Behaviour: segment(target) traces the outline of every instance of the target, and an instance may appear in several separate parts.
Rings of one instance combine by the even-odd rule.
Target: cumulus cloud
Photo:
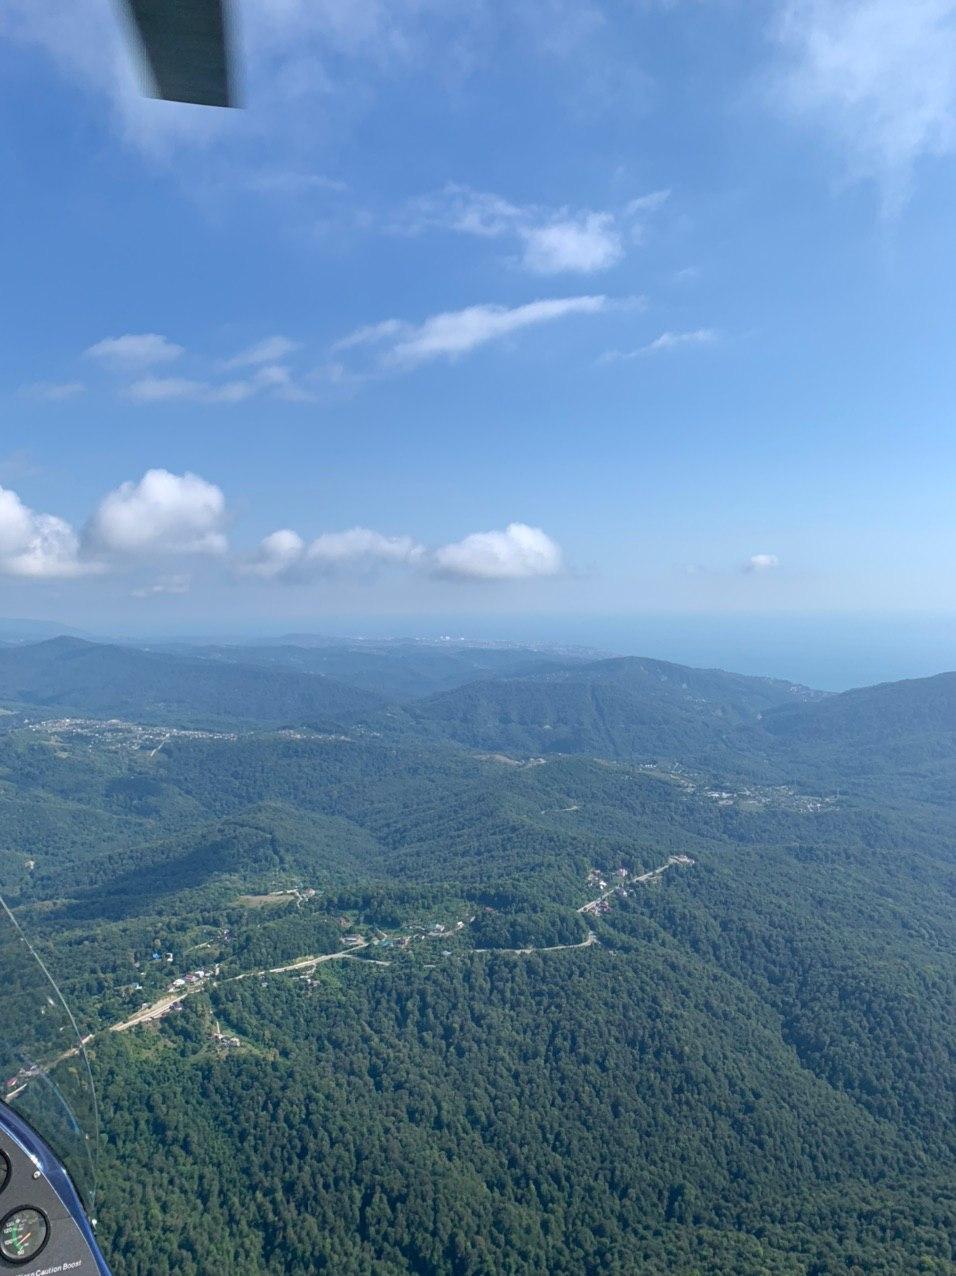
[[[15,492],[0,487],[0,574],[31,578],[72,578],[102,570],[99,564],[81,559],[79,538],[69,523],[54,515],[38,513],[26,506]]]
[[[126,371],[150,367],[171,362],[179,358],[184,352],[184,348],[155,333],[144,333],[105,338],[91,346],[84,352],[86,356],[116,369]]]
[[[417,326],[392,319],[358,330],[336,343],[339,350],[360,345],[385,346],[381,356],[382,366],[394,368],[408,367],[439,358],[454,358],[525,328],[577,314],[596,314],[606,309],[609,303],[606,297],[599,295],[542,300],[511,308],[499,305],[485,304],[432,316]]]
[[[434,554],[435,569],[440,574],[457,578],[481,580],[510,580],[557,575],[562,569],[563,561],[561,549],[543,530],[520,523],[510,523],[505,530],[471,534],[460,541],[440,548]]]
[[[300,565],[304,556],[305,542],[302,537],[290,529],[281,529],[270,534],[261,541],[256,554],[238,566],[241,574],[267,579],[274,579],[290,574],[294,568]]]
[[[313,540],[306,550],[305,559],[308,564],[324,569],[333,569],[337,567],[356,563],[413,564],[420,561],[424,553],[424,548],[408,536],[389,537],[363,527],[356,527],[346,531],[334,533],[325,533]]]
[[[714,344],[718,339],[718,333],[712,328],[703,328],[692,331],[682,332],[665,331],[649,343],[630,351],[609,351],[601,356],[601,362],[606,363],[632,360],[646,355],[688,347]]]
[[[780,560],[776,555],[767,553],[759,553],[751,556],[745,566],[745,571],[752,573],[763,573],[771,571],[780,566]]]
[[[624,256],[626,244],[641,242],[647,219],[664,204],[669,192],[661,191],[633,200],[617,211],[545,207],[540,205],[518,205],[492,193],[476,191],[461,185],[449,184],[441,191],[413,201],[395,227],[410,234],[432,227],[488,239],[511,239],[520,251],[519,262],[524,269],[534,274],[595,273],[615,265]]]
[[[783,67],[774,83],[775,94],[786,110],[819,124],[833,136],[846,155],[850,176],[876,178],[883,187],[884,209],[891,214],[898,211],[908,194],[914,168],[923,157],[947,155],[956,150],[956,0],[785,0],[773,34],[783,54]]]
[[[150,469],[137,481],[124,482],[103,498],[80,536],[63,518],[30,510],[14,491],[0,487],[0,574],[39,579],[67,578],[150,567],[157,569],[166,560],[201,554],[222,560],[228,547],[226,538],[227,508],[222,489],[195,474]],[[321,534],[309,541],[288,527],[265,536],[254,553],[230,564],[239,576],[267,581],[309,582],[332,574],[368,575],[379,569],[398,569],[458,580],[514,581],[558,575],[563,569],[562,550],[543,530],[515,521],[504,529],[472,534],[431,551],[411,535],[390,535],[362,526]],[[131,596],[144,599],[187,593],[191,578],[179,570],[132,587]]]
[[[346,569],[366,570],[378,566],[415,566],[423,560],[426,549],[409,536],[387,536],[365,527],[356,527],[345,531],[324,533],[308,543],[294,531],[287,529],[277,531],[264,538],[254,556],[239,566],[240,573],[265,579],[283,579],[300,581]]]
[[[105,553],[126,556],[181,554],[223,554],[227,547],[225,528],[227,516],[225,497],[220,488],[192,473],[177,475],[163,469],[150,469],[138,482],[126,481],[104,498],[87,526],[85,540],[91,548]]]
[[[557,575],[562,569],[562,553],[558,545],[541,530],[521,523],[511,523],[505,530],[471,534],[458,542],[430,551],[411,536],[389,536],[361,526],[344,531],[324,533],[308,543],[292,529],[281,529],[264,538],[254,555],[237,565],[240,574],[266,580],[306,582],[319,576],[339,572],[362,572],[378,567],[399,567],[428,571],[435,575],[456,579],[515,580]]]

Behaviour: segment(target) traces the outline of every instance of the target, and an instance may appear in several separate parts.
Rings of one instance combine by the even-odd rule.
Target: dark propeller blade
[[[228,44],[229,36],[225,12],[226,0],[126,0],[140,40],[154,96],[168,100],[223,107],[235,105]]]

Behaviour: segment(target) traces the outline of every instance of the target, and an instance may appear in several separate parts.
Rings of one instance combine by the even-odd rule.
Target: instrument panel
[[[81,1276],[110,1276],[93,1238],[92,1231],[70,1179],[47,1147],[15,1112],[0,1102],[0,1273],[16,1273],[20,1276],[61,1276],[67,1272]]]

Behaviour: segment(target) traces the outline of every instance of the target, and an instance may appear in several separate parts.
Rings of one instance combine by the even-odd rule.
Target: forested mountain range
[[[541,650],[325,645],[162,651],[58,639],[0,652],[0,886],[68,994],[89,1044],[103,1111],[100,1231],[117,1276],[346,1272],[364,1276],[632,1275],[805,1276],[956,1272],[954,859],[955,675],[826,696],[789,683],[635,659],[600,659]]]
[[[320,674],[395,700],[408,700],[460,686],[480,678],[514,676],[554,667],[560,669],[568,660],[564,654],[493,645],[482,646],[453,642],[366,642],[348,644],[291,639],[270,645],[235,645],[171,646],[166,650],[210,660],[246,665],[253,664]]]
[[[761,714],[778,706],[818,701],[820,694],[794,684],[632,658],[619,658],[585,663],[523,677],[478,681],[425,700],[412,711],[416,719],[449,738],[476,747],[506,747],[543,752],[584,753],[621,758],[662,757],[691,760],[759,747]]]
[[[54,712],[133,717],[136,721],[178,724],[221,724],[280,725],[287,721],[332,720],[353,712],[368,712],[382,703],[380,697],[321,676],[305,675],[282,668],[263,668],[251,663],[240,667],[119,645],[92,643],[66,636],[0,651],[0,698],[9,705]]]

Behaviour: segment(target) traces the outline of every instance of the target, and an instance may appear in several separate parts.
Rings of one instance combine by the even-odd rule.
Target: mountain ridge
[[[219,665],[186,656],[173,656],[118,644],[94,643],[71,637],[57,637],[40,643],[0,650],[0,698],[34,709],[69,710],[113,717],[133,716],[141,721],[188,722],[251,722],[257,725],[279,725],[308,718],[327,722],[358,712],[373,712],[382,707],[384,699],[364,690],[345,686],[323,676],[245,666]]]

